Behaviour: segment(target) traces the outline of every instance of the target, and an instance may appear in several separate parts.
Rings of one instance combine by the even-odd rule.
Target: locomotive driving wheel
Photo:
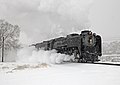
[[[79,62],[79,57],[78,50],[74,50],[74,53],[73,54],[75,58],[74,59],[75,62]]]
[[[82,63],[87,63],[87,61],[84,57],[82,60]]]
[[[95,60],[96,56],[92,56],[91,64],[92,63],[94,63],[96,59]]]

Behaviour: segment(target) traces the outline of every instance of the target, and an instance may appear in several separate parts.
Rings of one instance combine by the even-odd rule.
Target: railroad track
[[[110,63],[105,62],[107,63],[104,62],[96,62],[94,63],[88,62],[83,64],[94,64],[103,65],[107,65],[116,66],[120,66],[120,64]],[[71,62],[74,63],[78,63],[76,62]],[[68,62],[66,61],[65,61],[66,63]],[[69,63],[70,63],[70,62],[69,61]]]
[[[104,63],[97,62],[93,63],[89,63],[91,64],[95,64],[106,65],[118,66],[120,66],[120,64],[108,63]]]

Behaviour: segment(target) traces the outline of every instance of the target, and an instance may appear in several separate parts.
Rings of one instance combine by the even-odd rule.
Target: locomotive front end
[[[101,53],[98,53],[102,51],[100,51],[101,49],[101,45],[100,47],[101,41],[99,40],[98,39],[96,34],[91,32],[92,31],[82,31],[81,34],[82,39],[82,43],[81,47],[83,48],[81,48],[82,54],[82,59],[84,62],[89,61],[93,61],[91,62],[98,61],[98,56],[101,56],[99,54]]]

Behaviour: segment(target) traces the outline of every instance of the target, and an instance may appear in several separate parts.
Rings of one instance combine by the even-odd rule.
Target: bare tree
[[[2,47],[3,50],[1,51],[4,51],[4,49],[7,50],[11,50],[9,49],[13,48],[15,49],[19,47],[18,42],[18,40],[20,32],[20,27],[17,25],[13,25],[9,23],[4,20],[1,20],[0,18],[0,50]],[[3,53],[5,52],[1,52]]]

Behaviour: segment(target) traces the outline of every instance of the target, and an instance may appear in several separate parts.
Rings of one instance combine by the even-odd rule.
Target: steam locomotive
[[[99,61],[99,58],[97,57],[102,56],[102,50],[101,52],[102,48],[101,43],[101,38],[100,36],[95,34],[88,30],[83,30],[85,31],[81,31],[81,34],[75,34],[77,33],[70,34],[65,37],[61,37],[53,39],[46,41],[40,42],[42,43],[33,44],[30,46],[35,46],[35,47],[37,50],[42,49],[47,50],[51,50],[55,49],[58,53],[69,55],[74,55],[75,59],[74,57],[74,61],[79,62],[90,62],[95,63],[93,62]]]

